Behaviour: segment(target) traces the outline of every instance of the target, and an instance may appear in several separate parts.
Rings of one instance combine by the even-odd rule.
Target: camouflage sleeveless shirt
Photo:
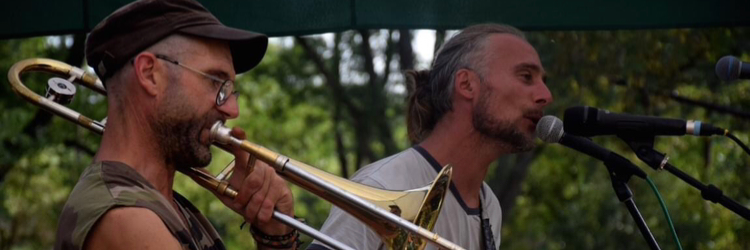
[[[132,168],[120,162],[105,162],[94,163],[85,170],[69,197],[60,215],[57,231],[55,250],[83,249],[84,243],[93,226],[108,210],[119,207],[135,207],[146,208],[157,214],[172,234],[185,249],[197,250],[210,249],[226,249],[220,237],[208,220],[185,198],[174,191],[174,200],[178,205],[180,211],[175,211],[174,207],[147,181]],[[180,218],[181,213],[188,221],[187,225]]]

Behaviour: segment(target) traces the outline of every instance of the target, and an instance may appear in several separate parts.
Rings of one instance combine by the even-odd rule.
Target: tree
[[[344,136],[338,127],[340,122],[346,123],[353,129],[355,158],[353,166],[357,167],[398,151],[392,130],[393,124],[392,120],[398,120],[403,119],[383,119],[395,116],[386,113],[393,113],[393,103],[387,99],[395,94],[389,92],[387,88],[394,67],[392,61],[395,55],[399,55],[399,62],[401,70],[413,68],[414,55],[411,46],[411,33],[407,30],[399,30],[398,35],[398,42],[394,41],[394,31],[382,31],[374,33],[368,30],[360,30],[356,32],[336,33],[331,47],[314,48],[314,44],[322,44],[320,40],[316,41],[312,38],[295,37],[296,45],[303,49],[308,59],[313,63],[318,74],[323,76],[323,80],[328,88],[332,97],[334,110],[333,120],[336,125],[337,149],[342,170],[343,176],[348,176],[347,149],[342,138]],[[342,66],[352,67],[344,70],[351,72],[363,72],[364,76],[356,76],[351,79],[343,80],[341,76]],[[373,39],[386,46],[380,51],[374,51],[371,44]],[[378,72],[375,67],[375,62],[378,58],[384,62],[384,68]],[[349,50],[353,52],[342,64],[342,50]],[[324,52],[330,52],[327,58],[320,54]],[[396,94],[397,98],[404,98]]]

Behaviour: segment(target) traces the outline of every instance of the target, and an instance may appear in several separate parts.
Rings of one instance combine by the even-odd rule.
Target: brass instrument
[[[287,180],[327,200],[360,220],[379,234],[389,249],[424,249],[428,241],[443,249],[462,249],[461,247],[431,232],[434,227],[450,182],[451,166],[445,166],[431,185],[416,189],[403,191],[382,190],[353,182],[302,163],[245,140],[239,140],[229,135],[229,130],[219,121],[211,128],[211,137],[214,145],[224,149],[223,145],[230,144],[238,146],[260,160],[274,167],[278,174]],[[101,81],[95,76],[80,69],[55,60],[36,58],[21,61],[13,65],[7,75],[14,91],[30,102],[96,133],[103,134],[106,122],[95,121],[61,104],[68,104],[75,93],[73,82],[83,85],[103,95],[107,94]],[[182,173],[189,176],[205,188],[233,198],[238,194],[228,184],[226,177],[232,170],[234,164],[230,164],[217,178],[203,171],[196,169],[180,169]],[[68,80],[56,77],[49,79],[46,98],[39,95],[28,89],[19,78],[21,74],[30,71],[43,71],[68,76]],[[288,216],[275,211],[273,217],[299,230],[336,249],[351,249],[351,248]]]

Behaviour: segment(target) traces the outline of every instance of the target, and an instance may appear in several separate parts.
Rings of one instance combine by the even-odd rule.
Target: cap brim
[[[246,72],[259,64],[266,52],[268,44],[268,38],[266,35],[233,28],[217,24],[203,25],[187,27],[180,29],[179,32],[195,36],[220,40],[228,41],[230,45],[235,70],[237,74]]]

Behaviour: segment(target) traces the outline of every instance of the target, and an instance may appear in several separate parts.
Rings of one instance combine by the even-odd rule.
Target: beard
[[[535,147],[534,138],[519,130],[519,125],[511,121],[505,120],[499,120],[493,117],[489,111],[489,101],[492,90],[483,86],[479,101],[477,106],[472,113],[472,122],[473,128],[479,132],[483,138],[484,138],[510,148],[513,153],[529,151]],[[534,113],[531,111],[525,111],[524,116],[528,113]]]
[[[189,98],[185,97],[179,88],[177,83],[173,81],[168,88],[167,93],[171,93],[164,99],[164,104],[159,106],[158,116],[153,124],[158,144],[167,164],[171,164],[177,169],[182,169],[196,167],[206,167],[211,161],[212,157],[209,145],[202,144],[200,141],[201,132],[211,124],[220,119],[218,115],[210,115],[200,116],[194,112],[195,108],[190,105]]]

